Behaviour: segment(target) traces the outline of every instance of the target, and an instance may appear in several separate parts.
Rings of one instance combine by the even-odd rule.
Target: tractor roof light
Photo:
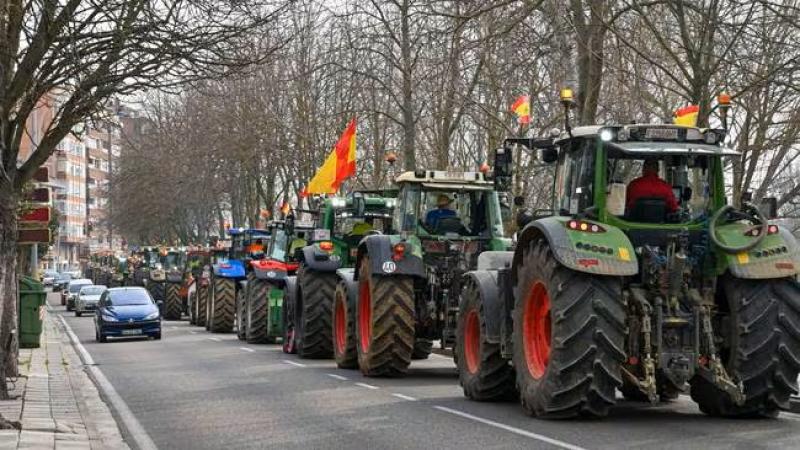
[[[334,247],[334,246],[333,242],[329,241],[322,241],[324,242],[320,242],[319,246],[321,250],[328,252],[329,252],[333,251]]]
[[[713,145],[717,143],[718,139],[718,138],[717,134],[713,131],[709,131],[705,133],[704,138],[705,143]]]
[[[572,89],[567,87],[560,89],[560,101],[566,105],[570,105],[573,103],[574,99],[574,94]]]
[[[600,130],[599,135],[600,139],[604,142],[609,142],[613,140],[614,139],[614,135],[613,130],[612,130],[608,128],[605,128]]]
[[[717,100],[720,108],[725,108],[730,107],[731,102],[731,98],[729,94],[725,92],[721,92],[718,96]]]

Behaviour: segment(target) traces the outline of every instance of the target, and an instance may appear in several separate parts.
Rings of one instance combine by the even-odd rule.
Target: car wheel
[[[154,340],[161,340],[161,334],[160,332],[156,334],[153,337]]]

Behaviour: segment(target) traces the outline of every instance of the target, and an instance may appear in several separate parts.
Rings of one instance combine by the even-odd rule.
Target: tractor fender
[[[211,267],[215,276],[225,278],[241,278],[245,276],[245,269],[243,263],[238,260],[228,260],[214,265]]]
[[[503,321],[503,307],[498,284],[498,272],[495,270],[477,270],[466,273],[465,276],[476,284],[481,297],[481,302],[486,330],[487,340],[491,343],[495,344],[500,343],[501,337],[501,328]]]
[[[512,279],[516,281],[516,272],[521,263],[525,249],[536,239],[545,238],[557,261],[562,265],[573,270],[597,275],[630,276],[638,274],[638,263],[633,246],[627,236],[619,229],[610,225],[588,220],[580,220],[590,225],[597,225],[605,231],[594,233],[570,230],[566,224],[573,219],[566,217],[547,217],[529,223],[521,232],[514,255],[512,267]],[[600,247],[608,252],[599,252]]]
[[[370,268],[371,274],[384,275],[408,275],[418,277],[425,277],[425,270],[421,256],[413,254],[413,250],[406,253],[404,257],[398,260],[393,259],[392,251],[393,245],[402,242],[406,242],[400,236],[386,235],[368,235],[359,244],[357,256],[356,267],[360,267],[362,259],[369,254]],[[354,279],[358,280],[358,271],[355,271]]]
[[[727,261],[728,269],[733,277],[745,279],[773,279],[789,277],[793,277],[800,273],[800,246],[788,227],[779,226],[777,234],[767,235],[758,246],[745,252],[724,255]],[[742,235],[746,228],[744,224],[730,224],[725,227],[735,229],[737,235]]]
[[[327,272],[334,272],[341,267],[342,261],[341,257],[338,254],[326,252],[320,249],[315,245],[310,245],[302,248],[302,260],[306,267],[316,271]]]

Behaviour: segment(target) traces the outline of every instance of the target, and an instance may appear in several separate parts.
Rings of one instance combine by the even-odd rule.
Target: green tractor
[[[166,281],[165,286],[165,293],[163,309],[163,318],[167,320],[180,320],[185,309],[184,292],[186,291],[185,286],[188,280],[186,269],[186,250],[182,248],[170,248],[160,259],[162,265],[165,272]]]
[[[147,270],[146,287],[154,301],[158,304],[163,314],[163,309],[166,296],[166,271],[163,263],[167,253],[166,248],[151,247],[147,253],[149,269]]]
[[[341,366],[351,366],[354,362],[343,341],[336,341],[333,335],[335,327],[346,327],[346,312],[354,309],[353,300],[347,297],[347,284],[353,284],[358,244],[367,235],[391,232],[392,209],[397,201],[393,198],[386,198],[367,192],[355,192],[349,196],[329,198],[323,201],[317,214],[316,226],[307,245],[298,253],[299,268],[295,277],[291,277],[290,285],[293,290],[286,295],[290,300],[284,306],[287,312],[284,327],[292,332],[293,342],[285,349],[305,358],[329,358],[335,355]]]
[[[186,264],[186,271],[188,280],[187,293],[187,310],[190,324],[195,325],[201,325],[198,323],[199,315],[199,289],[205,266],[211,262],[211,252],[206,248],[194,248],[187,251]]]
[[[241,282],[237,304],[237,312],[238,338],[251,343],[275,343],[277,338],[284,338],[284,344],[293,340],[286,340],[283,318],[285,314],[284,296],[289,280],[295,273],[298,267],[297,254],[307,243],[313,228],[311,224],[294,222],[294,217],[290,215],[286,220],[276,220],[269,223],[268,229],[270,236],[262,257],[248,261],[249,267],[246,279]]]
[[[128,259],[126,256],[111,255],[110,260],[111,269],[110,276],[109,287],[116,287],[127,286],[130,279],[130,275]]]
[[[433,340],[439,340],[442,348],[452,348],[455,343],[459,297],[465,272],[480,267],[482,253],[509,250],[511,242],[504,234],[502,221],[503,211],[498,193],[482,172],[419,171],[402,173],[395,180],[399,188],[392,224],[393,234],[368,234],[358,245],[352,282],[342,283],[334,313],[333,339],[339,366],[345,368],[358,367],[365,376],[399,376],[406,373],[412,359],[425,359],[431,353]]]
[[[656,402],[688,392],[704,414],[734,417],[773,416],[789,406],[789,395],[797,392],[797,377],[800,366],[800,288],[795,280],[800,262],[797,242],[788,229],[770,222],[761,208],[745,203],[739,208],[728,203],[725,194],[725,158],[739,155],[722,144],[726,131],[666,125],[587,126],[570,129],[566,132],[552,139],[510,139],[495,155],[495,182],[500,191],[510,184],[513,151],[521,147],[541,151],[541,161],[556,164],[551,210],[523,215],[516,249],[467,274],[459,312],[457,362],[464,395],[475,400],[490,400],[517,394],[526,412],[541,418],[604,417],[615,403],[616,388],[628,399]],[[628,186],[644,165],[654,169],[668,191],[657,195]]]

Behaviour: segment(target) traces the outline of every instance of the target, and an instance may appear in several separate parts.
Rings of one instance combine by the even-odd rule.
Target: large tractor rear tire
[[[718,327],[728,333],[717,333],[721,338],[720,355],[730,376],[743,383],[746,399],[743,405],[734,404],[729,396],[698,375],[691,382],[691,396],[704,413],[715,416],[736,417],[776,417],[780,409],[789,409],[789,396],[797,393],[797,380],[800,367],[800,285],[792,279],[758,280],[737,279],[727,276],[718,285],[723,289],[726,305],[720,305],[720,311],[728,314],[728,327]]]
[[[422,360],[427,359],[432,351],[433,343],[430,339],[421,338],[417,338],[415,341],[414,346],[411,357],[412,360]]]
[[[246,289],[238,289],[236,296],[236,327],[238,340],[242,341],[246,340],[247,327],[246,322],[247,311],[246,310],[246,292],[249,288],[249,284]]]
[[[216,333],[229,333],[233,331],[235,308],[236,284],[234,280],[223,278],[213,278],[213,292],[210,300],[208,321],[210,331]]]
[[[207,320],[207,302],[209,294],[209,290],[208,286],[203,286],[198,283],[196,294],[196,311],[197,309],[196,325],[205,327]]]
[[[166,285],[166,291],[164,303],[164,319],[169,320],[181,320],[181,299],[179,295],[180,285],[179,283],[168,282]]]
[[[274,338],[269,338],[268,333],[269,295],[272,285],[265,280],[251,277],[248,283],[247,305],[248,303],[246,321],[247,325],[246,342],[253,344],[261,344],[274,343]]]
[[[383,276],[372,274],[368,258],[364,257],[362,261],[359,278],[359,300],[356,314],[357,344],[359,367],[365,376],[401,376],[406,374],[410,363],[415,341],[415,320],[413,280],[410,276],[399,275]]]
[[[514,370],[509,361],[502,357],[500,344],[490,342],[487,338],[485,312],[478,287],[473,280],[468,279],[462,291],[462,295],[456,339],[457,344],[455,350],[460,382],[465,395],[472,400],[483,401],[503,400],[513,398],[515,391]]]
[[[297,277],[299,285],[298,297],[301,301],[300,312],[302,316],[295,321],[299,326],[297,330],[297,354],[303,358],[329,358],[333,356],[332,326],[331,322],[333,298],[338,278],[335,273],[321,272],[302,267]]]
[[[615,402],[616,389],[621,385],[621,364],[624,360],[625,312],[622,300],[621,280],[617,277],[591,275],[567,269],[558,263],[547,243],[540,239],[532,242],[524,252],[518,274],[518,287],[513,315],[513,357],[521,403],[527,412],[540,418],[605,417]]]
[[[342,281],[337,284],[334,296],[334,303],[332,311],[333,316],[332,321],[332,338],[334,350],[334,357],[339,368],[346,369],[354,369],[358,368],[358,356],[356,347],[355,324],[356,316],[355,309],[355,305],[351,305],[348,300],[347,284]]]

